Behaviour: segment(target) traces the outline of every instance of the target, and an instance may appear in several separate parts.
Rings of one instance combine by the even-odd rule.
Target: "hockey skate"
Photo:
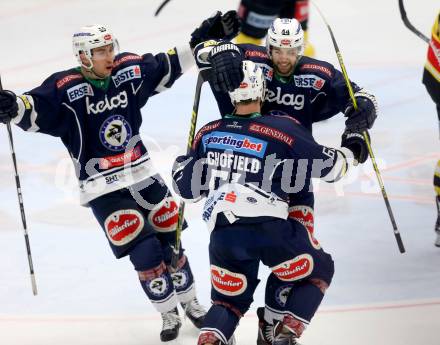
[[[284,326],[283,321],[279,321],[274,325],[273,330],[273,335],[274,339],[273,340],[272,345],[301,345],[296,341],[297,337],[296,334],[293,332],[288,328]]]
[[[206,313],[206,311],[202,305],[200,305],[196,297],[195,296],[192,300],[187,303],[181,303],[182,306],[185,312],[185,314],[191,321],[195,327],[199,329],[202,327]]]
[[[271,345],[273,341],[273,325],[265,321],[264,316],[264,307],[259,307],[258,309],[257,307],[258,324],[258,328],[257,345]]]
[[[162,330],[160,334],[160,338],[162,342],[165,342],[173,340],[177,338],[179,333],[179,330],[182,324],[178,312],[177,307],[167,312],[161,314],[163,322],[162,326]]]
[[[435,226],[436,238],[435,242],[435,246],[440,247],[440,196],[437,196],[436,198],[437,214],[437,218]]]

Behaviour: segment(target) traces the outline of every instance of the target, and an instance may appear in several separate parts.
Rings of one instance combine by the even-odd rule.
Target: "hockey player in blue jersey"
[[[315,53],[315,49],[308,39],[309,5],[309,0],[241,0],[239,6],[238,13],[242,21],[242,26],[240,34],[235,39],[236,44],[247,43],[258,45],[264,44],[263,40],[267,33],[267,31],[271,24],[277,17],[286,18],[294,18],[300,22],[304,33],[305,48],[303,53],[307,56],[314,57]]]
[[[196,47],[195,54],[198,67],[202,70],[210,69],[210,84],[222,115],[231,113],[234,107],[229,98],[228,90],[232,90],[239,85],[242,76],[241,67],[241,59],[248,59],[255,62],[264,72],[267,84],[267,91],[262,108],[264,113],[275,113],[289,115],[296,119],[305,127],[311,131],[313,123],[325,120],[342,112],[347,116],[346,125],[346,131],[359,133],[372,127],[377,116],[377,103],[374,96],[352,83],[358,106],[357,111],[353,108],[343,75],[329,63],[303,56],[304,46],[304,34],[299,22],[294,19],[283,19],[277,18],[268,30],[266,47],[247,44],[235,45],[229,42],[205,42]],[[311,223],[310,228],[313,229],[313,194],[306,192],[304,196],[307,213],[303,220]],[[296,205],[295,213],[303,205]],[[367,152],[363,152],[363,157],[367,158]]]
[[[345,133],[359,136],[361,132],[371,128],[377,115],[377,104],[374,96],[352,83],[358,106],[356,112],[353,108],[343,75],[328,62],[303,56],[304,48],[304,34],[299,22],[294,19],[277,18],[267,31],[266,48],[250,44],[235,45],[229,42],[210,42],[197,46],[195,52],[196,60],[200,69],[210,69],[210,84],[222,115],[231,113],[234,108],[227,91],[235,88],[240,82],[242,76],[241,67],[241,59],[252,60],[263,69],[267,85],[267,91],[262,108],[264,114],[273,113],[289,115],[296,119],[306,128],[311,131],[314,123],[330,118],[342,112],[347,116]],[[302,223],[309,231],[317,248],[319,244],[314,235],[314,193],[305,189],[290,200],[289,217]],[[258,345],[269,345],[271,340],[264,335],[270,333],[271,323],[274,313],[266,308],[257,310],[259,318],[259,334]],[[277,297],[280,290],[277,279],[270,279],[267,286],[266,294],[273,294]],[[361,161],[365,161],[369,155],[366,149],[360,152]]]
[[[347,118],[346,123],[347,129],[359,131],[372,128],[377,115],[377,106],[375,97],[352,82],[353,88],[358,105],[356,112],[351,105],[351,99],[342,73],[330,63],[304,56],[304,33],[299,22],[294,19],[277,18],[269,29],[267,35],[266,47],[249,44],[242,44],[236,45],[228,41],[212,42],[206,42],[197,46],[195,50],[196,60],[199,69],[212,69],[209,80],[220,109],[222,115],[231,113],[234,107],[230,100],[227,92],[236,88],[239,84],[242,76],[241,67],[241,60],[246,59],[255,62],[264,72],[267,84],[267,92],[262,108],[264,112],[273,111],[283,112],[297,119],[305,127],[311,131],[313,123],[328,119],[342,112]]]
[[[273,277],[281,282],[282,310],[271,294],[266,296],[266,306],[270,307],[274,305],[281,317],[274,320],[271,337],[272,345],[292,345],[299,338],[317,310],[332,279],[334,268],[331,256],[316,246],[309,232],[300,222],[288,219],[289,198],[294,199],[299,191],[310,188],[310,178],[320,178],[328,182],[335,182],[344,176],[351,165],[363,160],[359,155],[366,145],[362,136],[343,134],[341,148],[335,149],[317,144],[309,131],[290,116],[261,115],[261,103],[264,98],[264,79],[262,70],[250,61],[244,61],[242,68],[244,78],[238,88],[230,93],[230,98],[236,109],[219,120],[211,122],[201,128],[195,137],[190,155],[177,157],[173,170],[174,189],[187,201],[197,201],[206,196],[202,217],[211,231],[209,248],[211,269],[211,297],[213,304],[209,310],[200,333],[198,345],[234,344],[233,334],[239,320],[248,309],[253,300],[252,296],[258,284],[258,268],[260,260],[271,269]]]
[[[177,338],[181,322],[177,307],[179,302],[194,325],[200,327],[206,311],[197,301],[192,273],[187,258],[181,250],[177,269],[170,271],[172,246],[174,242],[178,208],[163,180],[154,169],[147,150],[139,136],[139,129],[143,120],[140,109],[145,105],[150,97],[170,88],[179,77],[194,64],[192,49],[196,44],[206,39],[232,37],[238,32],[238,24],[235,11],[222,15],[218,11],[214,16],[206,20],[193,32],[190,43],[170,50],[166,53],[138,55],[131,53],[118,53],[118,45],[114,34],[101,24],[83,27],[73,35],[73,48],[79,67],[56,73],[45,80],[42,85],[17,97],[12,91],[0,91],[0,121],[5,123],[10,121],[26,131],[44,133],[60,138],[71,156],[80,185],[80,201],[82,205],[89,206],[105,233],[114,255],[118,258],[128,256],[137,272],[142,287],[155,308],[162,315],[163,325],[160,337],[163,342]]]

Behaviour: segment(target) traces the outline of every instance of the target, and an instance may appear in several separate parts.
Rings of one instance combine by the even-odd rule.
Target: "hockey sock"
[[[286,303],[286,311],[291,315],[302,322],[307,325],[310,321],[314,315],[318,308],[324,296],[323,289],[314,282],[313,282],[307,280],[302,282],[298,283],[293,287],[288,299]]]
[[[201,332],[199,339],[203,336],[203,334],[212,332],[216,338],[227,344],[229,339],[231,338],[238,324],[239,316],[233,311],[229,308],[223,305],[212,305],[205,317],[204,323]]]
[[[176,291],[179,302],[183,303],[187,303],[196,297],[195,292],[195,287],[193,275],[187,258],[184,254],[178,261],[177,267],[178,267],[177,271],[171,274],[172,279],[174,287]]]

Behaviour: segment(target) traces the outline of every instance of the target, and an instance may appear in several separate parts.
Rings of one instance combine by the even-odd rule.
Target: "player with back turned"
[[[332,257],[316,245],[312,236],[300,222],[288,219],[289,199],[301,191],[310,189],[310,178],[320,178],[327,182],[334,182],[343,177],[354,162],[353,146],[345,144],[345,133],[342,139],[343,147],[335,149],[317,144],[309,131],[291,117],[280,115],[261,115],[261,104],[264,97],[264,79],[262,70],[251,61],[245,60],[242,67],[244,77],[237,89],[229,93],[235,108],[233,112],[202,127],[195,137],[190,154],[178,157],[173,168],[173,178],[176,192],[188,201],[198,201],[206,196],[202,217],[211,232],[209,249],[211,269],[211,297],[213,304],[206,315],[199,338],[198,345],[234,344],[233,333],[240,319],[248,310],[253,300],[253,294],[258,284],[258,269],[260,261],[271,269],[273,277],[286,292],[282,307],[271,331],[271,345],[291,345],[296,343],[318,308],[333,277],[334,270]],[[266,294],[266,306],[280,309],[273,296]],[[362,137],[357,139],[357,145],[366,146]]]
[[[282,114],[293,117],[311,132],[315,123],[328,119],[342,112],[347,116],[344,133],[344,144],[349,145],[360,139],[363,131],[371,128],[377,116],[377,104],[374,96],[352,82],[358,107],[356,111],[352,105],[349,93],[342,73],[328,62],[304,56],[304,34],[299,22],[294,19],[276,18],[267,32],[266,48],[250,44],[234,44],[227,41],[203,43],[196,47],[195,54],[198,67],[202,70],[209,70],[210,84],[222,115],[223,116],[232,112],[234,107],[230,100],[228,92],[238,85],[241,79],[241,59],[252,60],[263,69],[266,81],[267,90],[262,109],[265,114]],[[303,224],[314,239],[316,247],[320,245],[315,237],[314,224],[314,195],[312,191],[304,190],[291,197],[289,203],[289,217]],[[270,344],[271,340],[265,334],[271,334],[272,320],[281,317],[280,311],[283,307],[280,303],[277,308],[259,308],[257,312],[259,317],[259,345]],[[280,293],[288,291],[279,286],[279,281],[272,277],[266,286],[266,295],[272,295],[274,301],[281,301]],[[367,146],[353,144],[352,148],[358,161],[362,163],[368,158]]]

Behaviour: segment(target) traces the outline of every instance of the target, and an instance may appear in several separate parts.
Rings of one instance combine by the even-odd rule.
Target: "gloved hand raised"
[[[236,11],[229,11],[223,15],[220,11],[217,11],[209,18],[203,21],[201,25],[191,34],[190,46],[193,48],[198,44],[205,41],[212,39],[220,40],[221,39],[229,40],[236,36],[240,30],[241,26],[240,20]]]
[[[11,91],[7,90],[4,90],[0,91],[0,122],[3,123],[9,123],[17,114],[18,110],[18,106],[16,100],[16,94]]]
[[[368,148],[366,142],[364,138],[363,133],[359,132],[354,132],[347,130],[345,130],[342,136],[341,141],[341,146],[346,148],[353,152],[354,157],[358,162],[362,164],[367,160],[368,156]],[[366,131],[368,138],[371,144],[369,133]]]
[[[349,118],[345,121],[346,129],[352,131],[362,132],[372,127],[377,117],[378,108],[376,100],[374,96],[362,90],[360,90],[354,94],[356,101],[357,105],[357,109],[355,110],[352,103],[348,105],[344,112],[345,116]]]
[[[229,91],[232,91],[239,87],[244,75],[243,76],[242,64],[243,58],[240,49],[234,44],[230,42],[223,42],[213,47],[208,56],[208,60],[211,64],[211,68],[209,72],[208,78],[215,91],[225,93]]]

